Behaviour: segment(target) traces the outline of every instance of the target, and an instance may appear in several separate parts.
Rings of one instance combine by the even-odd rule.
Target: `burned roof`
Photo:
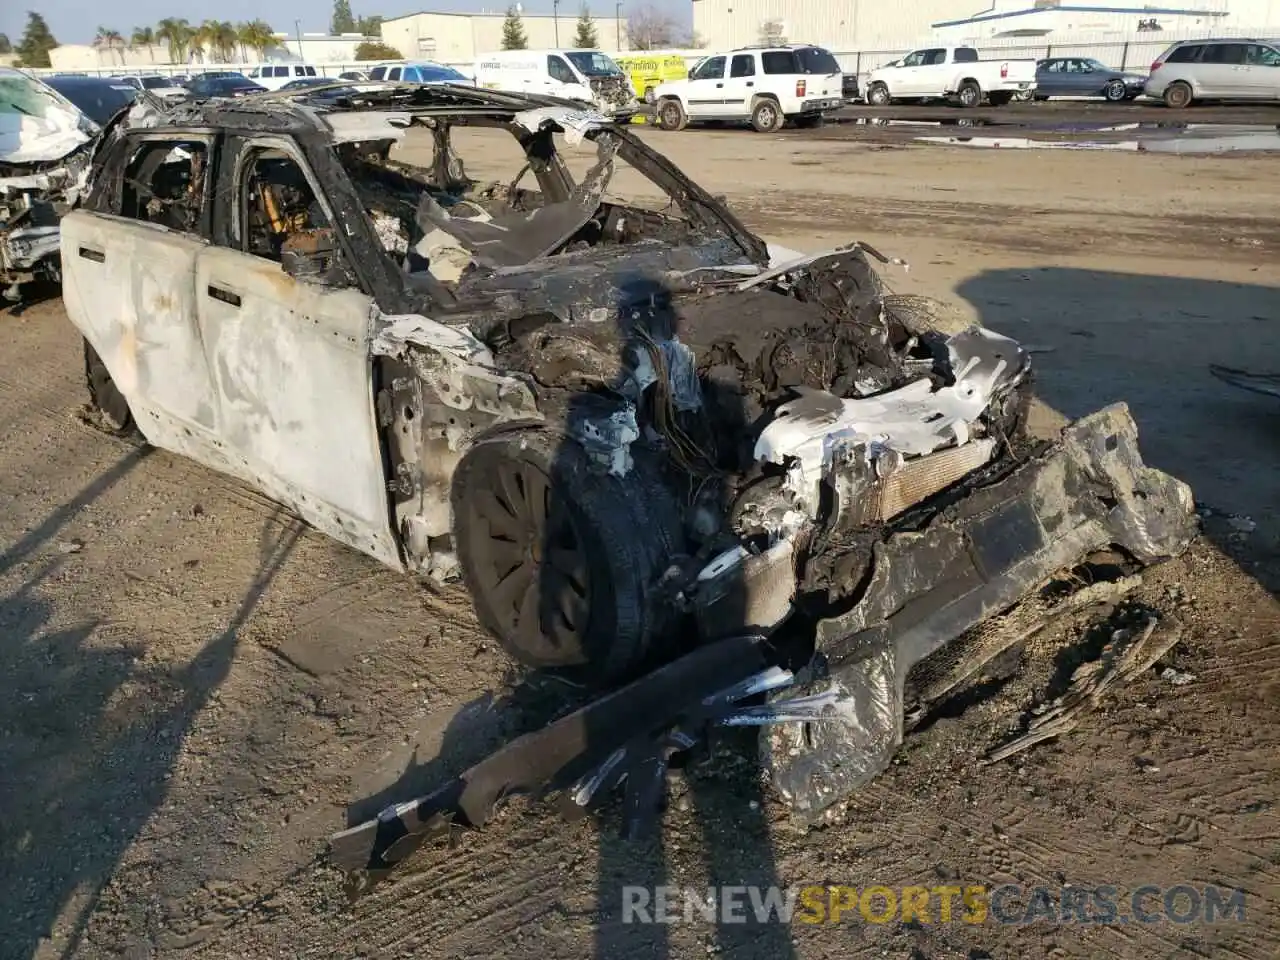
[[[337,81],[330,85],[272,92],[231,99],[223,98],[182,102],[155,118],[150,125],[226,127],[231,126],[278,132],[321,131],[331,135],[337,129],[354,126],[349,123],[332,123],[331,117],[362,113],[421,117],[438,116],[465,123],[468,117],[496,120],[513,119],[517,114],[541,108],[554,108],[589,119],[593,125],[612,124],[611,120],[578,102],[549,96],[508,92],[453,84],[417,85],[413,84]]]

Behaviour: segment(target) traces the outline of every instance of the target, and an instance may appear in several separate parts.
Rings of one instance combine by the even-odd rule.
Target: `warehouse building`
[[[384,20],[381,25],[382,41],[397,50],[407,59],[421,59],[456,64],[472,62],[480,56],[502,49],[502,37],[505,12],[467,14],[441,13],[425,11]],[[567,14],[558,16],[521,15],[528,49],[572,48],[576,33],[579,5],[566,6]],[[600,17],[593,19],[600,50],[611,51],[626,49],[626,19]],[[621,4],[610,4],[611,8],[621,8]]]
[[[947,0],[915,0],[897,5],[879,0],[845,0],[837,4],[816,0],[692,0],[694,29],[711,49],[728,49],[742,45],[788,41],[819,43],[834,51],[901,51],[928,39],[954,43],[991,41],[1008,42],[1017,38],[1122,38],[1134,36],[1170,37],[1280,33],[1280,0],[1189,0],[1185,3],[1102,0]]]

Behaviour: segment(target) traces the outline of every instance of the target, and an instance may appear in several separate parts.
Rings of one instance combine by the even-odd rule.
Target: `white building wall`
[[[1136,35],[1138,20],[1156,18],[1163,29],[1141,34],[1141,41],[1161,47],[1188,34],[1255,35],[1280,36],[1280,0],[1062,0],[1065,6],[1130,7],[1132,12],[1121,13],[1047,9],[1032,16],[1000,18],[934,31],[933,23],[968,19],[986,14],[1027,10],[1035,7],[1035,0],[921,0],[897,4],[880,0],[746,0],[692,0],[694,29],[710,50],[723,50],[747,44],[787,41],[820,43],[835,52],[898,53],[931,39],[953,38],[953,42],[988,40],[1010,30],[1042,30],[1049,34],[1095,35],[1116,38]],[[1143,7],[1224,13],[1221,17],[1155,13]]]
[[[992,8],[994,4],[980,0],[913,0],[897,3],[879,0],[692,0],[694,30],[710,49],[720,50],[763,42],[777,42],[780,27],[781,38],[791,42],[811,42],[836,50],[874,50],[913,42],[928,35],[932,23],[942,20],[964,18]]]
[[[381,29],[383,42],[397,49],[408,59],[428,59],[451,64],[471,63],[481,55],[501,50],[504,14],[447,14],[423,13],[382,22]],[[577,29],[577,12],[556,17],[523,15],[522,21],[529,49],[571,48]],[[626,20],[602,17],[593,19],[600,50],[613,51],[626,48]]]

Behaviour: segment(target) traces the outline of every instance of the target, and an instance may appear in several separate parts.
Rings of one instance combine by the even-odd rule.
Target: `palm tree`
[[[264,59],[266,51],[275,44],[275,36],[269,24],[259,18],[251,22],[239,24],[237,32],[239,42],[243,50],[252,49],[257,53],[258,59]]]
[[[130,46],[134,48],[141,47],[145,47],[148,52],[149,59],[154,60],[152,53],[153,48],[156,42],[156,34],[152,27],[135,27],[132,31],[130,42]]]
[[[213,40],[215,48],[218,52],[221,62],[230,62],[235,56],[238,39],[238,34],[233,24],[228,21],[214,21],[214,27]]]
[[[124,62],[124,49],[125,45],[123,37],[118,31],[99,25],[92,45],[99,49],[105,48],[111,51],[119,50],[122,66]]]
[[[207,63],[211,56],[216,55],[215,39],[217,31],[217,21],[211,20],[205,20],[195,30],[192,42],[199,55],[201,63]]]
[[[187,20],[183,18],[166,18],[160,21],[155,32],[156,40],[164,43],[168,46],[171,60],[175,63],[185,63],[194,32]]]

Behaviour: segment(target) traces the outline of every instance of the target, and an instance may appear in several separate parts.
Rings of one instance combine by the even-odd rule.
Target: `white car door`
[[[196,306],[196,262],[205,249],[211,188],[207,175],[211,144],[201,138],[167,134],[128,140],[122,147],[129,152],[117,214],[76,210],[62,219],[60,234],[64,272],[62,293],[68,316],[100,356],[131,409],[139,429],[151,444],[221,468],[224,464],[217,442],[218,422],[211,369],[202,346]]]
[[[893,97],[911,97],[921,95],[921,82],[920,78],[921,68],[931,51],[927,50],[917,50],[912,52],[902,59],[901,65],[889,71],[885,79]]]
[[[690,118],[723,116],[725,109],[725,77],[727,61],[726,56],[712,56],[701,62],[694,71],[685,88],[685,111]]]
[[[240,249],[210,246],[201,251],[195,266],[200,330],[215,378],[221,440],[238,461],[241,475],[325,533],[397,568],[403,565],[391,524],[375,407],[368,339],[375,304],[359,289],[294,278],[284,271],[278,245],[266,224],[274,217],[278,228],[291,218],[290,233],[334,239],[336,220],[304,158],[290,140],[266,137],[249,142],[237,161],[232,192]],[[298,208],[286,208],[281,182],[312,199]]]
[[[752,53],[738,53],[731,56],[727,78],[724,82],[721,111],[724,116],[750,117],[751,113],[751,99],[755,95],[758,78],[756,70],[756,56]]]

